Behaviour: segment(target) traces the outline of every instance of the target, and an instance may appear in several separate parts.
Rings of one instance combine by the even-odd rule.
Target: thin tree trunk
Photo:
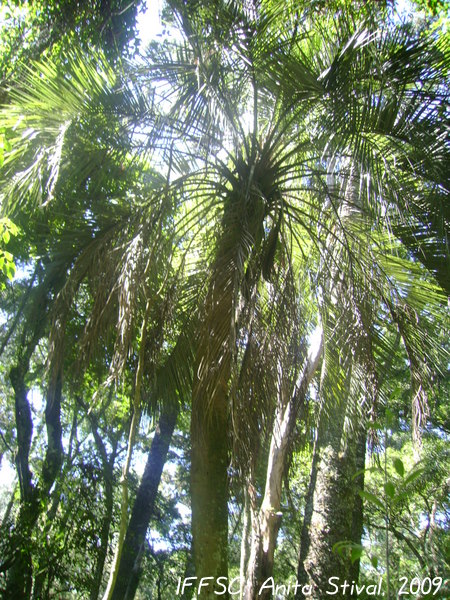
[[[33,428],[31,409],[27,397],[28,389],[25,383],[25,376],[29,367],[29,357],[19,361],[18,365],[12,368],[10,372],[10,378],[15,396],[15,408],[17,435],[17,445],[16,464],[18,475],[20,488],[21,498],[24,503],[30,502],[34,495],[34,487],[32,483],[32,477],[29,465],[29,457]]]
[[[34,527],[42,509],[38,496],[45,497],[53,484],[61,463],[62,451],[60,417],[60,389],[50,386],[49,393],[56,393],[55,402],[49,402],[45,415],[49,439],[40,482],[39,489],[33,484],[29,461],[33,428],[31,409],[27,396],[29,391],[26,381],[32,355],[39,341],[44,335],[47,322],[49,303],[48,293],[57,294],[62,284],[61,275],[65,273],[65,269],[52,272],[30,292],[33,296],[30,301],[31,309],[24,325],[22,340],[16,365],[10,371],[10,380],[14,390],[17,439],[16,465],[18,474],[21,502],[13,536],[14,554],[12,565],[8,573],[7,584],[4,594],[5,599],[19,600],[29,598],[32,592],[32,558],[29,541]],[[25,307],[25,301],[20,310]]]
[[[47,433],[47,448],[42,467],[42,475],[39,487],[39,494],[42,501],[47,502],[49,493],[59,473],[63,459],[61,415],[62,383],[62,372],[60,367],[55,378],[50,381],[47,393],[45,413],[45,421]],[[36,575],[33,584],[33,599],[38,600],[41,596],[43,587],[47,573],[40,559]],[[55,513],[58,504],[60,500],[55,500],[54,507]]]
[[[133,412],[130,427],[126,459],[122,470],[121,487],[122,491],[121,506],[121,515],[119,529],[119,536],[106,590],[102,600],[112,600],[124,543],[128,525],[128,478],[136,436],[139,428],[141,413],[141,393],[142,381],[144,370],[144,362],[148,319],[150,314],[151,302],[147,300],[146,306],[141,328],[140,343],[138,363],[135,381],[135,386],[133,402]]]
[[[19,480],[21,503],[13,537],[14,551],[14,556],[11,567],[8,573],[7,584],[4,594],[5,600],[24,600],[30,597],[32,586],[32,559],[28,541],[39,510],[37,498],[37,492],[32,482],[32,477],[29,465],[29,457],[33,428],[31,410],[27,397],[28,389],[25,383],[25,376],[28,371],[30,358],[32,351],[29,346],[26,356],[21,358],[16,366],[10,370],[10,379],[14,390],[17,437],[17,445],[16,464]]]
[[[115,600],[132,600],[135,596],[140,577],[140,564],[147,531],[153,511],[162,473],[175,427],[179,409],[171,406],[163,406],[162,412],[152,442],[141,482],[138,489],[123,547],[115,585],[111,598]]]
[[[291,397],[286,401],[287,394],[285,389],[286,385],[281,366],[279,371],[277,411],[272,432],[266,476],[265,493],[259,511],[252,510],[252,531],[250,555],[247,567],[244,595],[245,600],[266,599],[271,598],[271,589],[267,588],[261,589],[264,582],[273,575],[274,556],[279,528],[281,524],[281,512],[280,514],[283,475],[286,462],[288,446],[294,429],[297,415],[300,408],[303,404],[311,381],[318,366],[323,347],[321,343],[315,354],[308,359],[297,382]]]
[[[90,418],[92,425],[92,429],[96,445],[99,451],[102,463],[104,485],[105,489],[105,500],[104,513],[100,530],[99,541],[100,542],[96,562],[93,581],[90,593],[90,600],[97,600],[101,588],[103,572],[107,554],[109,535],[111,527],[113,513],[114,499],[114,479],[113,475],[114,469],[114,465],[117,453],[118,440],[114,440],[112,451],[108,459],[105,445],[99,433],[96,420],[92,413],[90,413]]]
[[[113,470],[113,462],[107,472],[103,468],[103,474],[105,490],[105,498],[104,513],[99,535],[99,545],[92,586],[90,592],[90,600],[97,600],[100,592],[104,567],[106,560],[108,547],[108,543],[112,520],[114,501],[114,493],[113,478],[112,474]]]
[[[357,491],[362,491],[364,488],[364,474],[367,436],[365,427],[360,428],[356,445],[356,455],[355,459],[356,463],[356,471],[361,473],[354,479],[354,483],[357,487]],[[352,515],[351,540],[354,543],[360,545],[362,540],[364,519],[363,506],[363,499],[357,492],[355,496]],[[350,580],[357,582],[359,578],[360,566],[360,560],[359,558],[351,564],[349,574]],[[348,597],[357,597],[356,592],[352,595],[349,590]]]
[[[63,459],[62,435],[61,416],[62,384],[62,363],[55,377],[50,381],[46,399],[45,417],[45,421],[47,433],[47,447],[42,472],[41,493],[45,496],[48,494],[59,473]]]

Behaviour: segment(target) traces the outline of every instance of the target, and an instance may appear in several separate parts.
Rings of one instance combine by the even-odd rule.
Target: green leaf
[[[361,557],[364,550],[363,546],[347,540],[337,542],[338,543],[334,544],[332,550],[341,556],[346,556],[350,555],[350,559],[352,563],[353,563]]]
[[[377,472],[382,473],[383,471],[378,467],[374,466],[366,468],[360,469],[354,473],[353,477],[352,475],[352,480],[354,480],[361,475],[367,473]]]
[[[422,466],[421,468],[414,470],[410,471],[410,472],[407,476],[404,481],[405,485],[413,482],[416,480],[424,473],[425,470]]]
[[[401,459],[397,458],[395,458],[393,462],[396,472],[402,477],[404,477],[405,470],[404,465]]]
[[[351,560],[352,564],[361,558],[361,557],[363,553],[363,546],[359,545],[355,545],[352,549],[351,554]]]
[[[13,281],[16,271],[16,269],[14,263],[9,263],[7,266],[6,274],[9,280]]]
[[[360,476],[360,475],[365,473],[365,469],[363,468],[355,472],[356,473],[352,476],[352,480],[353,480]]]
[[[377,569],[378,565],[378,558],[376,556],[372,556],[370,560],[371,560],[371,563],[374,568]]]
[[[396,495],[392,502],[393,506],[395,506],[399,504],[404,500],[408,499],[409,495],[408,492],[404,491],[405,492],[400,492],[400,493]]]
[[[383,502],[378,497],[371,493],[366,491],[360,490],[358,493],[362,498],[375,505],[383,511],[385,510],[385,507]]]
[[[351,545],[351,542],[345,541],[339,541],[333,545],[332,550],[335,553],[342,555],[345,550]]]
[[[394,484],[390,481],[389,481],[385,483],[384,488],[387,496],[391,497],[389,498],[394,498],[396,493]]]

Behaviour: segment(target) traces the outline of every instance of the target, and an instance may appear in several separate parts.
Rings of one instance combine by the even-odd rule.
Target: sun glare
[[[157,37],[162,32],[161,13],[163,4],[162,0],[148,0],[146,11],[139,12],[137,20],[137,25],[139,37],[144,48],[148,43]]]

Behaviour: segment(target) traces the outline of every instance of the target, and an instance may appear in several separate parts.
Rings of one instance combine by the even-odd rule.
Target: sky
[[[162,11],[163,0],[147,0],[147,8],[145,12],[139,12],[137,21],[139,35],[143,47],[160,33],[162,29],[160,17],[161,9]]]
[[[147,0],[147,8],[144,12],[139,12],[138,19],[138,30],[141,41],[144,46],[151,40],[161,33],[162,29],[160,15],[163,4],[163,0]],[[396,9],[399,16],[403,17],[412,11],[412,5],[410,0],[396,0]]]

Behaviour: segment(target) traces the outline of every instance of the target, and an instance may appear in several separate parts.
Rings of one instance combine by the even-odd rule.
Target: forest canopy
[[[162,0],[158,5],[159,32],[143,42],[156,3],[124,0],[36,2],[19,0],[0,7],[0,597],[10,600],[68,599],[111,600],[238,597],[244,600],[303,598],[446,598],[450,596],[449,479],[449,308],[450,286],[449,225],[449,7],[441,0],[363,2],[356,0]]]

